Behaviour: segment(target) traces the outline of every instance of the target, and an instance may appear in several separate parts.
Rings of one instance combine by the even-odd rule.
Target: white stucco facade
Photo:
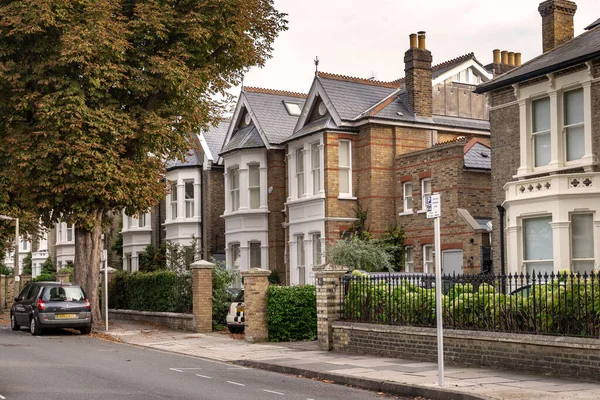
[[[167,195],[166,204],[166,218],[164,224],[166,234],[165,239],[169,242],[183,246],[189,247],[193,236],[196,240],[201,241],[201,169],[197,167],[181,168],[169,170],[166,176],[166,180],[171,183],[171,192]]]
[[[591,172],[595,161],[592,145],[592,135],[591,74],[587,68],[576,72],[559,76],[547,75],[548,81],[522,87],[514,86],[520,111],[520,166],[514,181],[505,184],[506,199],[503,205],[506,210],[506,226],[507,272],[516,273],[535,272],[556,272],[569,269],[578,272],[589,271],[600,264],[600,173]],[[570,128],[566,109],[578,115],[577,128],[580,133],[571,143],[566,135]],[[534,104],[538,100],[546,102],[544,110],[535,115]],[[578,100],[569,105],[566,98],[571,93],[577,93]],[[577,157],[570,157],[567,142],[578,151]],[[582,168],[584,172],[572,172]]]
[[[151,244],[151,214],[147,213],[136,216],[127,216],[123,211],[122,215],[123,221],[121,234],[123,238],[123,271],[135,272],[139,270],[139,255],[144,252],[146,247]]]
[[[252,267],[258,267],[269,270],[268,255],[268,218],[269,212],[267,198],[268,194],[267,179],[267,151],[264,147],[259,149],[240,150],[223,156],[225,168],[224,180],[225,184],[225,212],[222,216],[225,220],[226,252],[226,262],[228,269],[247,270]],[[251,186],[250,178],[251,169],[255,175]],[[258,178],[258,182],[254,181]]]
[[[56,258],[56,266],[57,270],[70,264],[74,263],[75,257],[75,232],[74,225],[67,224],[66,222],[60,222],[55,225],[56,233],[56,242],[55,246]]]
[[[313,266],[323,264],[325,260],[325,204],[324,175],[324,147],[322,141],[322,134],[314,134],[288,144],[287,158],[288,162],[288,178],[289,196],[286,203],[288,215],[288,236],[290,284],[294,285],[305,284],[314,284]],[[300,162],[297,157],[303,157]]]

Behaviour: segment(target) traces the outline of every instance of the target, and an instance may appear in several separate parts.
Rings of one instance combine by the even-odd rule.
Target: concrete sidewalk
[[[227,362],[279,372],[305,376],[309,378],[319,378],[338,383],[405,396],[420,396],[433,399],[511,399],[550,399],[555,400],[600,399],[600,384],[553,378],[477,368],[445,367],[445,387],[440,390],[437,385],[437,367],[435,363],[360,355],[319,351],[316,342],[275,343],[249,344],[238,336],[222,333],[200,334],[182,331],[170,330],[159,326],[145,325],[133,322],[118,321],[110,324],[108,334],[126,343],[160,350]]]

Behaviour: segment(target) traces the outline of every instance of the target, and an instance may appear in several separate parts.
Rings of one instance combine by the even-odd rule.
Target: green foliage
[[[350,240],[341,240],[327,248],[327,256],[328,262],[345,266],[351,269],[358,269],[370,272],[383,271],[388,271],[392,270],[391,256],[384,248],[379,246],[373,241],[366,241],[355,237]]]
[[[192,263],[200,259],[201,258],[200,251],[198,244],[198,239],[193,235],[189,246],[185,246],[167,241],[166,248],[166,264],[168,269],[178,273],[189,270]]]
[[[226,289],[232,286],[234,275],[230,270],[227,270],[224,262],[215,262],[213,259],[215,266],[212,271],[212,288],[213,330],[218,330],[226,325],[226,318],[230,304],[232,300]]]
[[[31,280],[35,282],[44,281],[55,281],[56,279],[55,275],[53,274],[43,273],[38,276],[35,278]]]
[[[276,285],[280,285],[281,283],[281,279],[279,274],[278,271],[272,271],[269,276],[268,279],[269,284]]]
[[[119,259],[123,259],[123,238],[122,233],[119,232],[116,239],[110,248],[118,255]]]
[[[270,341],[283,341],[314,340],[317,335],[316,292],[316,286],[306,285],[304,286],[269,286],[268,290],[267,309],[267,321]]]
[[[192,313],[192,281],[190,273],[179,275],[171,271],[159,271],[147,273],[137,272],[133,274],[124,271],[116,273],[109,285],[109,307],[113,308],[146,311]]]
[[[67,264],[67,266],[62,268],[61,268],[59,272],[63,274],[69,274],[69,278],[70,282],[73,282],[73,273],[74,269],[73,264]]]
[[[147,246],[142,254],[139,255],[139,268],[140,272],[153,272],[159,270],[163,270],[167,268],[166,263],[167,258],[166,253],[167,246],[163,243],[160,247],[156,247],[151,245]]]
[[[476,287],[471,284],[451,284],[442,297],[443,319],[445,326],[461,329],[557,334],[600,337],[600,287],[596,278],[593,283],[585,284],[571,276],[565,281],[564,275],[553,285],[539,284],[512,296],[499,293],[498,288],[484,282]],[[391,285],[384,280],[371,280],[368,275],[354,271],[344,299],[344,312],[347,320],[375,323],[426,326],[435,326],[435,289],[427,289],[402,281]]]
[[[0,275],[12,275],[13,271],[13,268],[7,267],[4,263],[0,261]]]
[[[41,267],[41,274],[43,274],[54,275],[56,272],[56,268],[52,261],[51,257],[49,256],[44,262]]]
[[[349,231],[353,238],[366,241],[370,240],[373,236],[366,226],[366,221],[368,217],[368,211],[360,206],[358,202],[356,208],[354,208],[355,216],[357,220],[353,223]]]
[[[374,241],[376,245],[380,247],[390,255],[390,260],[392,264],[392,268],[396,271],[402,271],[404,264],[404,241],[406,236],[402,228],[399,228],[395,225],[388,227],[385,233],[379,238]]]
[[[22,274],[27,275],[31,275],[32,273],[32,252],[30,252],[23,258]]]

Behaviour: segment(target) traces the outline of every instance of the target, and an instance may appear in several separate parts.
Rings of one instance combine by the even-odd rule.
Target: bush
[[[32,252],[30,252],[24,257],[23,262],[22,274],[25,275],[31,275],[32,273]]]
[[[368,241],[356,238],[349,240],[341,240],[337,242],[332,246],[327,249],[327,258],[329,262],[345,266],[351,269],[358,269],[370,272],[385,271],[392,271],[391,257],[385,249],[377,245],[375,241]]]
[[[8,267],[1,262],[0,263],[0,275],[12,275],[13,271],[13,268]]]
[[[225,268],[225,262],[215,262],[215,266],[212,271],[212,298],[213,330],[220,330],[226,326],[226,317],[232,300],[226,289],[230,287],[234,279],[234,274]]]
[[[139,268],[140,272],[152,272],[166,269],[166,244],[162,243],[160,247],[156,247],[151,245],[147,246],[142,254],[139,255]]]
[[[40,275],[33,279],[32,280],[33,282],[48,281],[55,281],[56,279],[54,274],[42,273]]]
[[[281,341],[314,340],[317,335],[316,292],[315,286],[309,285],[304,286],[269,286],[268,290],[267,309],[267,320],[269,335],[269,340],[274,342]]]

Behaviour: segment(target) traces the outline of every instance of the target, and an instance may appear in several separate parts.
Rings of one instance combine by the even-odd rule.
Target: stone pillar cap
[[[330,263],[326,263],[318,266],[314,266],[313,269],[314,272],[344,272],[344,273],[352,269],[349,267],[337,264]]]
[[[215,266],[215,264],[205,260],[199,260],[201,261],[197,261],[191,264],[191,269],[213,269]]]
[[[244,271],[240,271],[242,276],[267,276],[271,274],[271,271],[269,270],[258,268],[253,268]]]

